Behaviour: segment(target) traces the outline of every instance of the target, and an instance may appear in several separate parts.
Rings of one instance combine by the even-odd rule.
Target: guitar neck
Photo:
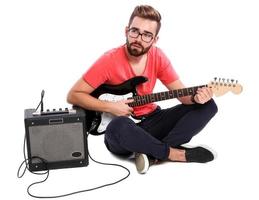
[[[198,88],[207,87],[207,85],[202,85],[198,86],[192,87],[168,91],[156,93],[139,96],[136,96],[132,97],[134,100],[134,102],[128,104],[132,107],[140,106],[151,103],[165,100],[170,99],[187,96],[195,94]]]

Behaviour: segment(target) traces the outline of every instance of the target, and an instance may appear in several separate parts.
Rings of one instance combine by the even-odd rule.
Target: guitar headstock
[[[240,94],[242,91],[243,90],[241,85],[239,84],[237,80],[232,79],[218,78],[214,78],[214,81],[211,81],[208,85],[208,87],[212,89],[212,90],[216,97],[217,96],[221,96],[230,91],[235,94]]]

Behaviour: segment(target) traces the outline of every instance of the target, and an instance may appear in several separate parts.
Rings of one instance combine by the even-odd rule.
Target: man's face
[[[156,36],[157,22],[146,19],[141,18],[139,17],[135,17],[132,22],[130,26],[131,27],[126,27],[126,39],[127,49],[130,55],[133,56],[137,57],[142,55],[148,52],[152,45],[156,42],[157,38]]]

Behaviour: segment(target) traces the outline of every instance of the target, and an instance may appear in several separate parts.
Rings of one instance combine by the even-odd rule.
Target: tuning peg
[[[237,85],[238,81],[237,79],[236,82],[232,85],[235,87]]]
[[[234,81],[234,79],[231,79],[232,84]]]
[[[227,86],[227,83],[224,81],[227,79],[223,78],[222,81],[223,79],[223,85],[226,86]]]
[[[224,85],[223,84],[223,81],[222,80],[224,79],[220,78],[219,79],[220,84],[219,82],[220,86]]]
[[[229,78],[228,80],[228,87],[231,87],[232,86],[232,82],[231,84],[232,80],[233,79],[230,80]],[[231,82],[230,83],[230,81],[231,81]]]
[[[217,77],[214,77],[214,81],[216,82],[217,81]]]

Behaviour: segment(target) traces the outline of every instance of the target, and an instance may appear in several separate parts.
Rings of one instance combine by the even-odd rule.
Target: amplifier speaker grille
[[[37,171],[49,169],[53,169],[84,166],[88,164],[88,159],[87,146],[85,126],[85,117],[83,116],[83,112],[75,114],[64,114],[57,116],[31,116],[31,109],[27,109],[25,112],[25,124],[27,145],[27,149],[29,161],[29,169],[32,171]]]

